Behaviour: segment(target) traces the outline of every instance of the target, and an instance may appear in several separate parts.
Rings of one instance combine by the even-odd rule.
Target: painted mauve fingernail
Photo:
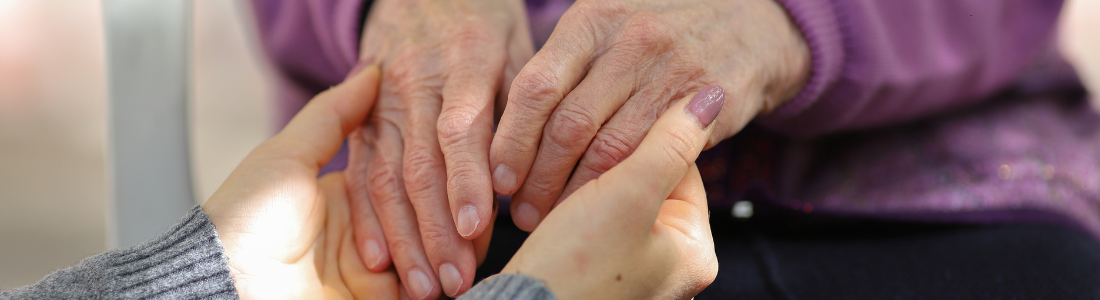
[[[375,269],[373,268],[378,268],[382,260],[381,249],[379,245],[376,241],[372,240],[367,240],[364,244],[364,251],[367,257],[366,261],[368,268]]]
[[[417,299],[426,299],[429,295],[432,289],[432,285],[425,273],[418,269],[412,269],[408,275],[409,279],[408,287],[410,288],[409,293],[412,298]]]
[[[455,266],[449,263],[442,264],[439,269],[440,280],[446,294],[451,297],[456,297],[463,284],[463,280],[461,275]]]
[[[515,173],[511,168],[504,164],[499,164],[492,174],[494,186],[497,192],[505,195],[509,195],[515,192],[517,184],[517,177]]]
[[[685,108],[687,112],[695,116],[704,129],[713,122],[720,112],[724,103],[724,91],[722,87],[715,85],[702,88],[691,100]]]
[[[457,224],[456,224],[458,232],[464,237],[468,237],[474,233],[479,223],[479,219],[477,209],[471,205],[464,205],[459,211],[457,215]]]

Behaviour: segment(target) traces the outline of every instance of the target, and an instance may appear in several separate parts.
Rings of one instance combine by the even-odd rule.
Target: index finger
[[[622,218],[626,220],[648,221],[644,225],[651,226],[663,201],[668,197],[685,176],[706,144],[713,129],[711,125],[724,105],[724,90],[718,86],[709,86],[694,95],[690,95],[677,103],[660,117],[635,151],[621,163],[591,182],[583,188],[594,189],[595,199],[612,199],[615,206],[633,208],[629,210],[610,210],[636,215],[640,211],[645,218]]]

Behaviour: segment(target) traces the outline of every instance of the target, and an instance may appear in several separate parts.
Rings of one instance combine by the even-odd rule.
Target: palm
[[[241,220],[241,223],[219,227],[231,268],[241,297],[247,299],[399,299],[399,287],[396,274],[390,270],[375,273],[366,269],[360,260],[354,244],[346,195],[342,176],[327,176],[319,180],[306,176],[290,176],[299,178],[275,178],[260,176],[231,176],[227,183],[242,184],[253,188],[218,192],[212,198],[242,199],[233,191],[246,191],[253,197],[265,200],[248,203],[262,207],[250,207],[248,211],[266,211],[261,217],[218,215],[225,207],[206,207],[208,213],[221,220]],[[249,201],[210,201],[223,205],[245,204]],[[248,182],[234,182],[239,177]],[[284,172],[291,175],[299,172]]]

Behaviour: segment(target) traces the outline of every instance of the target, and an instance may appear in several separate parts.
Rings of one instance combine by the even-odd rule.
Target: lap
[[[711,221],[720,268],[716,281],[695,299],[995,299],[1012,298],[1028,299],[1058,296],[1063,299],[1100,297],[1100,245],[1085,233],[1061,226],[1033,224],[982,225],[937,224],[827,218],[763,217],[741,221],[715,210]],[[478,271],[479,279],[498,272],[522,243],[527,234],[514,227],[509,216],[503,215],[497,220],[487,260]]]

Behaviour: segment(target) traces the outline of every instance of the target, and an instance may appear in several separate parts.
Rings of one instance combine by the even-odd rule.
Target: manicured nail
[[[413,269],[408,273],[409,281],[408,286],[410,290],[408,291],[410,296],[415,299],[426,299],[429,295],[432,289],[432,285],[425,273],[418,269]]]
[[[499,194],[509,195],[515,192],[517,188],[517,177],[515,173],[511,168],[504,164],[499,164],[493,172],[493,181],[495,189]]]
[[[513,213],[514,221],[517,227],[522,230],[529,232],[533,231],[539,222],[539,212],[533,205],[523,202],[518,205]]]
[[[720,112],[724,103],[724,91],[722,87],[715,85],[702,88],[691,100],[685,108],[687,112],[695,116],[704,129],[713,122]]]
[[[468,237],[474,233],[480,221],[476,208],[471,205],[464,205],[459,211],[457,215],[457,223],[456,225],[459,233],[464,237]]]
[[[367,240],[364,244],[364,250],[367,257],[365,261],[369,269],[374,269],[378,268],[382,261],[382,254],[381,249],[379,245],[376,241],[372,240]]]
[[[346,77],[345,80],[349,78],[353,77],[359,73],[364,69],[374,63],[374,57],[369,57],[359,61],[351,70]]]
[[[451,297],[456,297],[463,284],[463,279],[456,267],[449,263],[445,263],[439,267],[439,274],[441,283],[446,294]]]

